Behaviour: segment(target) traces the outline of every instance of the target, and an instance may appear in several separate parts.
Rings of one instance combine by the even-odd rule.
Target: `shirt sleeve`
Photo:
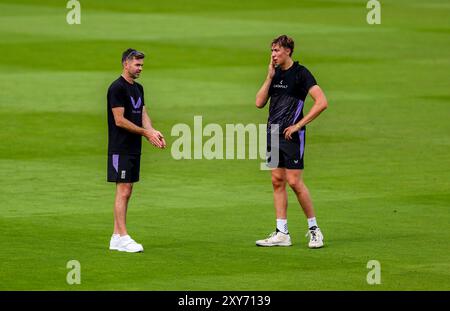
[[[108,91],[108,97],[107,95],[108,104],[109,104],[111,108],[122,107],[126,106],[125,105],[125,100],[124,95],[125,93],[119,85],[113,85]]]
[[[303,67],[301,71],[301,81],[306,92],[308,92],[310,88],[317,84],[317,82],[315,78],[309,70],[305,67]]]

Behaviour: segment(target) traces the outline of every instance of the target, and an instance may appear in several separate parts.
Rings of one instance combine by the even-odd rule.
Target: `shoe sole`
[[[257,246],[266,247],[280,246],[289,247],[287,246],[292,246],[292,243],[286,244],[288,243],[284,244],[278,244],[280,243],[274,244],[260,244],[256,243]]]
[[[117,250],[122,252],[135,253],[143,252],[144,251],[143,249],[135,251],[132,251],[121,248],[118,248]]]
[[[311,249],[316,249],[321,248],[325,245],[323,243],[322,245],[316,246],[309,246],[309,245],[307,246]]]
[[[109,250],[115,250],[125,252],[129,252],[133,253],[137,252],[141,252],[145,251],[143,249],[136,251],[129,251],[125,249],[122,248],[122,249],[118,247],[110,247]]]

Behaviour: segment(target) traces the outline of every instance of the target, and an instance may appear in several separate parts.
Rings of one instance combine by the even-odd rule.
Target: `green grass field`
[[[66,24],[66,1],[0,0],[0,126],[0,235],[0,290],[450,290],[450,87],[450,6],[448,1],[382,1],[381,25],[366,24],[367,0],[336,1],[139,1],[81,1],[81,25]],[[106,87],[121,74],[120,53],[130,46],[147,52],[145,69],[139,81],[145,88],[147,106],[155,126],[165,134],[170,145],[176,138],[169,134],[176,123],[193,124],[194,115],[201,115],[204,123],[265,123],[269,109],[256,110],[253,100],[266,75],[271,39],[284,32],[294,37],[297,47],[293,57],[311,69],[329,99],[329,109],[308,127],[304,178],[312,194],[319,222],[326,239],[326,248],[309,251],[304,235],[308,226],[291,190],[289,194],[289,227],[294,245],[289,248],[258,248],[253,244],[275,228],[270,172],[259,170],[260,160],[173,160],[169,148],[162,151],[144,143],[141,168],[141,181],[135,185],[127,220],[130,234],[146,248],[143,254],[112,253],[107,249],[112,230],[114,185],[106,183],[106,154],[107,150]],[[367,261],[374,259],[381,263],[381,285],[370,285],[366,283]],[[81,285],[66,284],[67,261],[74,259],[81,263]],[[310,98],[305,109],[312,107]]]

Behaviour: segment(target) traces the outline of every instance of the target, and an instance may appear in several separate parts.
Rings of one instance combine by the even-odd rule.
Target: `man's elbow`
[[[262,108],[264,107],[266,102],[262,100],[257,98],[256,101],[255,105],[256,105],[257,108]]]
[[[115,125],[118,127],[123,127],[124,121],[123,123],[123,118],[115,118]]]
[[[327,109],[328,107],[328,103],[326,98],[322,98],[320,101],[321,112],[322,111],[323,111]]]

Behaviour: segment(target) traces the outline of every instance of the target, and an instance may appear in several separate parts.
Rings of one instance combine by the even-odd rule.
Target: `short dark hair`
[[[274,45],[275,44],[285,48],[289,48],[291,50],[289,57],[290,55],[291,57],[294,50],[294,40],[286,35],[282,35],[278,37],[274,39],[273,38],[272,45]]]
[[[123,52],[122,57],[122,63],[126,61],[127,60],[138,59],[142,59],[146,56],[145,55],[144,53],[131,48],[130,48]]]

